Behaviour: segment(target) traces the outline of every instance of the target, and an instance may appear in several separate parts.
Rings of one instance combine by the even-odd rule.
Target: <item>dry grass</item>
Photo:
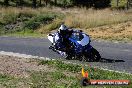
[[[60,19],[54,19],[52,23],[47,25],[41,25],[41,26],[37,31],[40,33],[48,33],[53,30],[59,27],[62,22],[62,20]]]
[[[28,8],[21,8],[23,9],[19,8],[11,7],[12,8],[8,7],[10,8],[0,8],[0,13],[1,13],[0,15],[3,15],[3,17],[0,17],[1,20],[2,18],[4,22],[4,18],[3,18],[5,14],[11,14],[15,15],[19,13],[32,14],[32,15],[37,14],[37,15],[49,12],[53,12],[65,14],[65,16],[63,20],[64,23],[65,21],[65,24],[71,27],[79,28],[83,28],[87,29],[88,28],[95,27],[99,26],[112,24],[119,23],[127,21],[132,20],[132,12],[127,13],[127,11],[113,11],[109,9],[97,10],[81,8],[64,9],[58,8],[40,8],[36,9]]]
[[[122,40],[127,42],[128,41],[132,40],[132,22],[125,22],[127,23],[122,23],[115,25],[116,24],[113,25],[97,27],[98,28],[91,28],[87,30],[83,30],[86,32],[93,38],[96,39],[100,39],[113,40],[117,40],[122,41]]]
[[[47,12],[52,10],[45,8],[38,8],[36,9],[24,7],[23,8],[9,7],[5,7],[7,8],[2,7],[1,9],[0,7],[0,13],[4,14],[5,13],[18,13],[22,12],[25,13],[30,13],[39,14],[43,12]]]
[[[96,10],[90,9],[89,10],[85,9],[75,9],[71,10],[66,10],[68,11],[64,14],[68,14],[67,15],[64,20],[67,25],[71,27],[78,28],[84,29],[82,30],[86,32],[93,38],[95,39],[99,39],[112,40],[124,41],[128,41],[132,40],[132,12],[131,10],[127,11],[118,11],[120,10],[115,11],[115,10],[113,11],[109,9],[100,10]]]
[[[15,16],[18,16],[19,13],[25,14],[30,16],[31,14],[31,18],[33,16],[37,16],[41,15],[45,13],[55,13],[59,14],[61,18],[55,18],[52,22],[45,25],[41,24],[40,25],[35,31],[35,32],[44,33],[44,34],[55,29],[59,27],[59,25],[63,22],[70,27],[78,28],[82,29],[92,36],[92,38],[108,39],[117,40],[132,40],[132,26],[129,27],[126,25],[130,24],[131,26],[132,22],[132,12],[131,10],[127,11],[105,9],[99,10],[90,9],[82,8],[76,8],[64,9],[55,7],[51,8],[39,8],[35,9],[29,8],[19,8],[11,7],[7,8],[0,8],[0,23],[7,23],[12,22],[13,18],[15,22],[16,18]],[[61,16],[62,15],[64,16]],[[128,23],[125,23],[126,22]]]
[[[29,16],[32,16],[36,14],[40,14],[37,12],[38,11],[30,8],[22,8],[24,9],[12,7],[10,8],[11,7],[8,8],[0,8],[0,23],[7,24],[15,22],[20,13],[23,14],[25,14]]]
[[[0,55],[0,74],[7,74],[15,77],[26,78],[30,76],[30,73],[28,72],[33,71],[43,71],[50,72],[52,69],[52,71],[56,71],[56,70],[45,65],[46,66],[42,65],[38,65],[38,63],[39,61],[35,59],[20,58],[11,56],[8,56]]]
[[[3,7],[1,8],[0,9],[0,14],[1,18],[0,16],[0,21],[5,21],[6,19],[5,20],[5,15],[15,16],[21,13],[23,14],[32,15],[39,15],[44,13],[53,12],[55,11],[48,8],[40,8],[36,9],[23,7],[23,8],[9,7],[5,8]]]
[[[127,21],[132,20],[132,13],[127,14],[127,12],[123,11],[112,11],[108,9],[102,10],[96,10],[88,9],[90,10],[82,9],[74,9],[68,12],[70,13],[70,14],[66,16],[65,21],[66,24],[72,27],[85,28],[85,29],[93,27],[95,27],[99,26],[112,24],[119,23]]]

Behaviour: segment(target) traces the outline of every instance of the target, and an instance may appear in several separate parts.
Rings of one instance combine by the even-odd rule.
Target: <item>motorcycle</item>
[[[49,40],[52,44],[49,48],[50,49],[51,49],[55,52],[56,52],[67,59],[77,59],[81,61],[83,60],[88,61],[100,61],[101,59],[101,57],[98,51],[90,45],[91,39],[90,41],[90,37],[87,34],[82,32],[83,31],[75,30],[74,30],[72,34],[69,38],[68,40],[70,41],[70,47],[64,47],[62,43],[61,45],[61,42],[60,42],[59,41],[60,37],[58,33],[57,32],[53,33],[51,33],[47,35]],[[60,43],[59,44],[57,44],[58,42]],[[60,48],[57,48],[58,47]]]

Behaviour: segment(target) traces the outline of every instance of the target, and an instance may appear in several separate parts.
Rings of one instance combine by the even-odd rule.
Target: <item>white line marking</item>
[[[126,49],[122,51],[131,52],[130,50]]]
[[[0,54],[3,55],[12,56],[22,58],[31,58],[40,59],[47,60],[51,60],[50,58],[46,57],[42,57],[30,55],[17,53],[11,52],[0,51]],[[51,59],[53,60],[55,59]]]

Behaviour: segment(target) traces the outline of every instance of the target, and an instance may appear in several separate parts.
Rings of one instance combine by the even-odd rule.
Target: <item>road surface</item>
[[[130,43],[118,43],[106,42],[92,41],[91,43],[100,53],[102,57],[106,61],[102,62],[88,62],[86,63],[90,63],[92,66],[97,67],[113,70],[118,71],[130,73],[132,73],[132,44]],[[6,37],[0,37],[0,51],[4,51],[18,53],[31,55],[44,57],[55,58],[53,59],[62,58],[59,55],[52,51],[48,49],[48,46],[51,44],[47,39],[43,38],[24,38]],[[80,62],[75,60],[74,62]]]

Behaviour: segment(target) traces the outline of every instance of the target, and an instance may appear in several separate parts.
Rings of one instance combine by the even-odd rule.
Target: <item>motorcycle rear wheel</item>
[[[90,60],[95,61],[97,62],[101,60],[101,56],[98,51],[94,48],[92,48],[90,54]]]
[[[98,51],[94,48],[92,48],[90,52],[86,55],[87,59],[87,61],[93,62],[94,61],[99,62],[101,59],[101,57]]]

